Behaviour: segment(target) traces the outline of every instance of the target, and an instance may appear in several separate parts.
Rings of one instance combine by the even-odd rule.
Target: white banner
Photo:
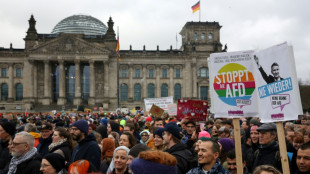
[[[213,112],[217,118],[227,118],[250,117],[258,117],[257,95],[255,93],[257,90],[253,73],[254,67],[256,71],[256,68],[253,64],[251,57],[254,51],[241,51],[239,52],[227,52],[211,54],[209,65],[211,101],[211,112]]]
[[[256,65],[256,69],[254,75],[256,80],[256,84],[258,88],[259,103],[261,122],[272,122],[293,120],[297,120],[299,114],[303,114],[302,109],[299,90],[298,82],[296,72],[294,56],[292,47],[287,45],[287,43],[283,43],[263,50],[257,51],[254,54],[254,59],[252,63]]]
[[[144,99],[145,107],[146,111],[149,111],[154,103],[155,106],[156,105],[165,110],[168,110],[168,106],[169,104],[173,104],[173,97],[171,96],[167,97],[157,98],[150,98]]]
[[[168,107],[168,114],[171,116],[176,116],[177,114],[177,104],[169,104]]]

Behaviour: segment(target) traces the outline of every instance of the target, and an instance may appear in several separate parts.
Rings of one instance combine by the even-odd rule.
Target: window
[[[21,77],[22,73],[22,69],[21,68],[17,68],[16,71],[16,77]]]
[[[120,100],[123,101],[127,101],[128,99],[128,88],[127,84],[122,84],[120,88]]]
[[[134,101],[140,101],[141,99],[141,85],[139,84],[135,84],[134,87]]]
[[[208,77],[208,69],[205,67],[201,68],[200,68],[198,72],[198,77]]]
[[[202,33],[201,36],[201,40],[205,40],[205,33]]]
[[[136,69],[135,72],[135,78],[140,78],[140,69]]]
[[[181,85],[179,84],[175,84],[174,89],[174,100],[177,100],[181,98]]]
[[[198,34],[196,33],[194,33],[194,39],[195,41],[198,40]]]
[[[203,100],[207,100],[208,98],[208,86],[201,86],[200,89],[200,99]]]
[[[208,39],[211,40],[213,40],[213,33],[209,33],[208,35]]]
[[[154,70],[153,69],[149,69],[149,78],[154,78]]]
[[[19,83],[17,84],[16,85],[16,101],[21,101],[23,98],[23,85]]]
[[[181,74],[180,69],[176,69],[175,73],[176,73],[175,77],[178,78],[182,77],[181,76]]]
[[[161,89],[161,97],[168,97],[168,85],[166,84],[162,84]]]
[[[148,98],[155,98],[155,88],[154,84],[148,84],[148,88],[147,86],[148,92]]]
[[[121,74],[122,79],[123,78],[127,77],[127,70],[126,69],[122,69]]]
[[[2,101],[6,101],[8,98],[8,85],[4,83],[5,84],[1,84],[1,99]]]
[[[163,69],[162,72],[162,78],[167,78],[167,69]]]
[[[6,68],[2,68],[1,71],[1,77],[6,77],[7,76],[6,73]]]

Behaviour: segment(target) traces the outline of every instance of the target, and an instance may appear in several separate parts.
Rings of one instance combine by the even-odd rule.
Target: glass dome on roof
[[[99,20],[91,16],[83,15],[75,15],[68,17],[59,22],[54,28],[51,34],[66,33],[82,34],[87,35],[105,35],[107,30],[107,29],[106,25]]]

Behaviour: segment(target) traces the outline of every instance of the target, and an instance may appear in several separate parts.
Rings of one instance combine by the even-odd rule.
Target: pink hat
[[[151,117],[147,117],[145,121],[147,121],[151,122],[152,120],[152,118]]]
[[[201,131],[198,136],[198,138],[204,137],[209,138],[211,137],[209,133],[206,131]]]

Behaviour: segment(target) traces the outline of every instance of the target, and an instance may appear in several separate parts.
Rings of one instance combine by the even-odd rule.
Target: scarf
[[[16,173],[17,168],[17,164],[18,165],[27,160],[31,158],[36,154],[37,150],[36,148],[32,148],[32,149],[27,152],[27,153],[22,156],[18,158],[19,157],[13,157],[11,160],[11,161],[9,165],[9,169],[8,174],[12,174]]]
[[[60,141],[53,143],[50,144],[48,148],[49,148],[49,152],[50,151],[55,147],[62,144],[67,141],[67,138],[63,138],[65,139],[61,139]]]

